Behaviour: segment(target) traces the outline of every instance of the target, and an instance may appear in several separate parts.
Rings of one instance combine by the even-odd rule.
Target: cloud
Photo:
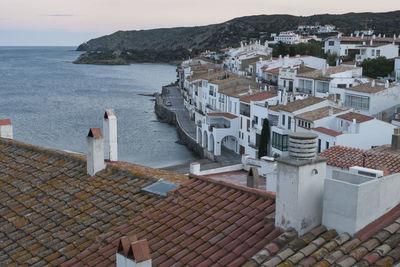
[[[50,17],[71,17],[75,15],[72,14],[43,14],[39,16]]]

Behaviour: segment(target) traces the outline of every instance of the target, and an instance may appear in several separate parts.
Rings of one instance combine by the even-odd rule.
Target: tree
[[[361,65],[363,69],[363,74],[370,77],[374,78],[381,77],[385,77],[393,73],[394,69],[394,60],[392,59],[386,59],[386,57],[379,57],[375,59],[367,59],[363,61]]]
[[[326,60],[330,67],[331,66],[336,66],[336,62],[338,58],[337,54],[336,53],[330,54],[332,53],[328,53],[327,55],[326,53]]]
[[[260,158],[267,155],[268,151],[268,146],[270,135],[270,130],[268,118],[263,120],[263,125],[261,133],[259,145],[258,156]]]

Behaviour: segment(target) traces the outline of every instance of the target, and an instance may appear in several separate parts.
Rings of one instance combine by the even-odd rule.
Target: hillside
[[[132,61],[157,61],[157,53],[162,53],[161,58],[175,57],[175,59],[179,59],[191,54],[195,54],[200,50],[208,49],[215,50],[225,47],[232,46],[238,46],[239,42],[243,39],[255,38],[262,39],[271,33],[277,33],[285,30],[296,29],[299,23],[313,24],[317,22],[321,24],[333,24],[345,34],[368,27],[373,29],[378,33],[384,33],[388,35],[399,34],[400,24],[400,11],[382,13],[350,13],[338,15],[325,14],[309,16],[308,17],[287,15],[261,15],[236,18],[223,23],[204,26],[170,28],[134,31],[119,31],[109,35],[93,39],[80,45],[77,50],[80,51],[116,51],[125,52],[129,51],[129,55],[133,56]],[[146,50],[146,56],[139,55]],[[175,53],[171,57],[169,53]],[[192,51],[189,54],[187,50]]]

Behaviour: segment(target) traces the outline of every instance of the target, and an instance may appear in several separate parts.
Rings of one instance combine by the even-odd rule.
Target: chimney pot
[[[14,139],[13,138],[13,128],[10,119],[0,119],[0,138]]]
[[[247,178],[247,187],[254,188],[258,189],[259,185],[259,175],[257,167],[254,166],[250,168]]]
[[[194,162],[190,163],[190,173],[197,175],[200,175],[200,170],[201,164],[198,162]]]
[[[392,140],[391,147],[393,150],[400,150],[400,128],[396,128],[395,127],[394,132],[392,136]]]
[[[129,267],[133,266],[150,267],[152,266],[151,254],[147,240],[137,240],[136,236],[129,237],[121,237],[116,254],[116,267]]]

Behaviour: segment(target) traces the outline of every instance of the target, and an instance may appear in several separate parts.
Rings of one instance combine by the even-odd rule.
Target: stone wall
[[[189,135],[185,131],[180,125],[175,113],[163,105],[162,96],[157,93],[155,96],[156,99],[155,104],[155,112],[160,122],[164,122],[170,124],[175,125],[178,134],[179,140],[191,150],[201,157],[204,157],[204,149]],[[165,91],[167,87],[163,87],[163,94]]]

